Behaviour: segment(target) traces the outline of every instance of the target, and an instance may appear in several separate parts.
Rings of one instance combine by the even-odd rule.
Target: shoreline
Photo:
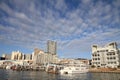
[[[93,69],[89,69],[89,72],[96,73],[120,73],[120,69],[108,68],[101,68],[95,69],[97,68]]]

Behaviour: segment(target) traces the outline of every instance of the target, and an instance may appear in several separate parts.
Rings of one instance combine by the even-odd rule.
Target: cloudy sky
[[[33,52],[34,48],[38,48],[42,49],[46,51],[46,46],[47,40],[52,40],[57,41],[57,52],[59,57],[64,58],[76,58],[80,57],[87,58],[91,58],[91,45],[96,44],[102,46],[109,43],[114,41],[120,44],[120,0],[0,0],[0,54],[5,53],[10,53],[13,51],[19,50],[24,53],[29,53],[29,54]]]

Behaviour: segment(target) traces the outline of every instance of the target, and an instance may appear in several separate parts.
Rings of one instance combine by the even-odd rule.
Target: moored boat
[[[61,74],[68,74],[81,73],[87,73],[88,71],[88,66],[86,64],[82,63],[80,64],[71,64],[67,66],[63,67],[64,68],[59,71]]]

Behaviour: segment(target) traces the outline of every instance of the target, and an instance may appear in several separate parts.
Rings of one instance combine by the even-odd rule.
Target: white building
[[[103,47],[98,47],[97,45],[93,45],[92,48],[92,65],[95,65],[97,67],[116,67],[120,65],[120,54],[119,50],[117,46],[117,43],[115,42],[111,42],[113,43],[110,43],[107,45]]]
[[[19,51],[13,51],[11,56],[11,60],[22,60],[22,53]]]

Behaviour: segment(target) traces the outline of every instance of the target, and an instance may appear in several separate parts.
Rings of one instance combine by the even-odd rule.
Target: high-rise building
[[[48,40],[47,45],[47,52],[50,54],[56,54],[57,52],[57,42]]]
[[[117,43],[115,42],[111,42],[113,43],[110,43],[107,45],[103,47],[98,47],[100,46],[94,45],[92,47],[92,65],[96,66],[97,67],[118,67],[120,64],[120,52],[117,46]]]

